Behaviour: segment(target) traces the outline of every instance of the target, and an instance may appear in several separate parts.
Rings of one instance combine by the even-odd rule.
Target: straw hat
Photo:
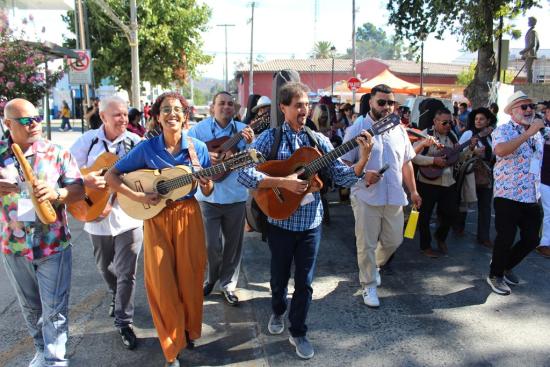
[[[511,115],[511,111],[513,107],[515,107],[518,103],[527,101],[531,103],[534,101],[523,92],[521,91],[517,91],[508,98],[506,107],[504,108],[504,112],[509,115]]]

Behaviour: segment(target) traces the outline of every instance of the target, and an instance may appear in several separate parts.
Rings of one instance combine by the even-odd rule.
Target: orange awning
[[[387,69],[379,74],[373,78],[362,84],[362,87],[357,90],[358,93],[369,93],[373,87],[379,84],[383,84],[387,85],[392,89],[394,93],[409,94],[420,94],[420,88],[417,84],[410,83],[397,77]]]

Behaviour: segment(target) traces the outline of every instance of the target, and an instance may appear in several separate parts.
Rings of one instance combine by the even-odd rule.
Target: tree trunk
[[[470,84],[464,89],[464,94],[469,100],[473,108],[483,107],[487,106],[489,97],[489,88],[488,83],[493,81],[496,71],[496,64],[495,55],[493,49],[493,37],[494,33],[493,24],[493,5],[491,0],[481,0],[478,5],[478,9],[482,15],[484,25],[482,38],[484,41],[478,50],[478,58],[474,78]]]

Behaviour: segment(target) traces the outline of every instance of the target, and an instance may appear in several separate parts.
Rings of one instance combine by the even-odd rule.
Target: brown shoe
[[[493,249],[493,244],[491,240],[479,240],[476,242],[480,245],[489,249]]]
[[[438,258],[440,256],[437,252],[430,248],[423,250],[420,252],[425,256],[426,256],[430,258]]]
[[[439,252],[440,252],[445,255],[448,254],[448,248],[446,242],[437,240],[437,243]]]
[[[548,246],[539,246],[536,248],[536,252],[542,256],[546,258],[550,258],[550,247]]]

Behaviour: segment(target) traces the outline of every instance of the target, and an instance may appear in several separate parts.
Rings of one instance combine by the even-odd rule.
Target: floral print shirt
[[[506,156],[502,157],[497,156],[493,172],[494,178],[494,198],[498,197],[525,203],[535,203],[540,197],[540,171],[542,162],[543,148],[544,141],[542,135],[537,133],[519,146],[514,152]],[[497,144],[507,142],[516,138],[525,131],[524,127],[510,120],[509,122],[498,126],[492,134],[492,144],[493,152]]]
[[[46,257],[62,251],[70,245],[70,238],[65,205],[53,204],[57,214],[57,221],[50,225],[42,224],[36,215],[36,220],[29,222],[18,221],[18,203],[20,199],[30,197],[26,182],[22,182],[23,177],[18,168],[17,162],[11,150],[11,140],[0,140],[0,173],[3,178],[10,179],[18,183],[21,189],[20,193],[16,193],[0,196],[0,246],[3,253],[23,256],[30,261]],[[77,183],[84,184],[76,162],[69,152],[46,140],[37,141],[24,153],[33,170],[37,179],[47,182],[51,187],[58,188]]]

